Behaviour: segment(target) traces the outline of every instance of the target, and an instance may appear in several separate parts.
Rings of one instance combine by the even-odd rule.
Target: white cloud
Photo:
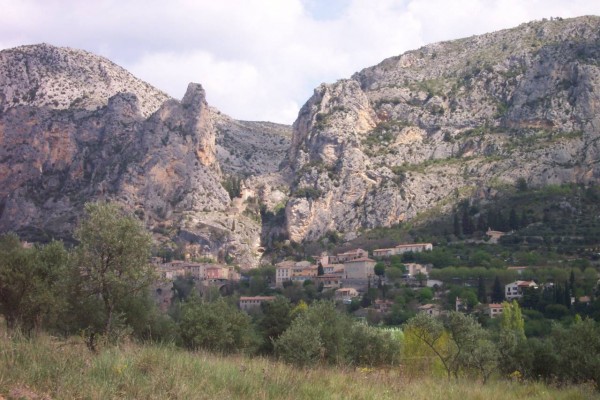
[[[511,27],[530,20],[553,16],[570,17],[587,14],[600,14],[600,2],[577,0],[334,0],[325,2],[316,0],[175,0],[169,2],[154,0],[102,0],[91,2],[71,0],[0,0],[0,48],[42,42],[85,49],[108,57],[176,98],[181,98],[189,81],[202,83],[206,90],[209,103],[236,118],[269,120],[291,123],[300,107],[319,83],[344,78],[361,69],[430,42],[453,39]]]

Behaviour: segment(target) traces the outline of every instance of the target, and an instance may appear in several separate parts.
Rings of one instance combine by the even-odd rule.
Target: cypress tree
[[[511,208],[510,214],[509,217],[509,226],[511,230],[517,230],[519,229],[519,225],[517,216],[516,212],[514,208]]]
[[[458,215],[456,212],[454,215],[453,225],[454,229],[454,235],[458,237],[462,236],[462,232],[461,227],[459,221]]]
[[[480,275],[478,279],[478,298],[479,302],[483,303],[487,303],[487,296],[486,292],[485,283],[483,276]]]
[[[497,275],[494,281],[492,295],[492,302],[497,303],[501,303],[504,299],[504,291],[498,276]]]

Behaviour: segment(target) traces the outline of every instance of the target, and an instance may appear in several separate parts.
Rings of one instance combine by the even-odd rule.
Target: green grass
[[[59,340],[43,335],[36,339],[10,338],[0,332],[0,398],[17,398],[28,392],[54,399],[410,399],[467,399],[503,400],[507,398],[530,399],[600,399],[598,393],[590,386],[555,388],[540,383],[495,381],[485,385],[472,381],[449,382],[444,379],[425,378],[412,376],[401,367],[384,370],[320,367],[309,369],[298,369],[269,359],[238,356],[223,357],[206,353],[192,353],[167,345],[140,345],[131,343],[102,348],[97,355],[90,353],[79,339]]]

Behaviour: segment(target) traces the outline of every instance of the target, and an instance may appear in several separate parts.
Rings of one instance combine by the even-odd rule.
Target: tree
[[[511,230],[518,230],[519,228],[519,221],[516,212],[514,208],[511,208],[509,216],[509,226]]]
[[[65,305],[63,292],[65,271],[68,263],[68,254],[61,242],[53,242],[43,247],[24,248],[16,235],[8,234],[0,237],[0,311],[4,316],[8,329],[19,327],[27,333],[39,329],[43,326],[54,325],[58,323],[59,315],[63,310]]]
[[[430,302],[433,298],[434,294],[431,288],[426,287],[421,289],[420,290],[418,296],[419,302],[422,303]]]
[[[85,215],[74,234],[79,243],[75,250],[72,274],[74,282],[74,312],[79,314],[78,322],[88,333],[88,347],[95,350],[95,338],[97,334],[103,334],[110,338],[116,337],[118,329],[126,327],[129,311],[128,304],[131,299],[147,295],[149,285],[155,280],[154,268],[148,263],[151,247],[151,237],[144,230],[136,218],[124,214],[116,205],[108,203],[88,203],[85,207]]]
[[[485,382],[497,365],[498,357],[497,350],[489,338],[487,332],[470,316],[457,312],[450,312],[443,321],[424,314],[419,314],[410,320],[405,329],[405,337],[409,340],[409,335],[415,337],[427,346],[437,357],[443,366],[449,379],[453,376],[457,379],[461,370],[476,370],[481,373]]]
[[[381,262],[377,262],[374,267],[374,274],[381,278],[385,273],[385,264]]]
[[[516,366],[517,353],[520,345],[526,341],[524,330],[524,320],[518,303],[514,299],[511,303],[507,302],[503,302],[503,307],[499,340],[499,350],[503,361],[502,366],[505,372],[512,372],[517,369]]]
[[[492,302],[497,303],[501,303],[504,299],[504,290],[500,282],[500,280],[498,276],[497,275],[494,281],[492,293]]]
[[[321,262],[319,260],[318,264],[317,273],[318,276],[321,276],[325,274],[324,272],[324,268]]]
[[[248,315],[221,299],[211,303],[201,302],[198,298],[194,297],[182,306],[182,315],[179,328],[184,345],[191,349],[204,349],[222,353],[249,352],[254,350],[257,340]]]
[[[333,302],[325,301],[316,301],[295,319],[290,326],[275,343],[275,349],[278,356],[288,362],[304,365],[313,363],[322,360],[332,364],[340,364],[347,360],[349,348],[349,335],[352,323],[349,317],[338,312]],[[303,339],[303,334],[311,334]]]
[[[462,231],[461,226],[459,220],[458,214],[456,213],[454,213],[453,220],[453,227],[454,235],[457,237],[461,237],[462,235]]]
[[[258,323],[259,334],[261,334],[263,342],[261,345],[261,351],[268,354],[273,352],[274,348],[273,344],[275,340],[277,340],[290,325],[293,319],[292,316],[292,307],[290,301],[284,297],[277,297],[274,301],[264,302],[261,304],[262,316]]]
[[[478,278],[478,292],[477,296],[480,303],[487,303],[487,296],[485,284],[485,280],[481,274]]]

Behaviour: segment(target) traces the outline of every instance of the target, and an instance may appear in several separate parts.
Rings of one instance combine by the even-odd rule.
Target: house
[[[418,307],[418,312],[427,314],[428,315],[435,317],[435,316],[439,316],[441,312],[440,307],[440,305],[428,303],[430,304],[425,304]]]
[[[486,307],[484,311],[490,318],[495,318],[501,315],[503,311],[503,305],[500,303],[491,303],[486,306]]]
[[[343,274],[344,272],[344,265],[342,264],[328,264],[330,265],[323,266],[324,273],[327,274]]]
[[[295,267],[296,262],[292,261],[282,261],[276,265],[276,287],[282,287],[284,282],[291,280],[292,274],[292,268]]]
[[[293,269],[291,280],[293,282],[300,282],[302,283],[308,280],[314,280],[315,277],[317,277],[317,266],[313,265],[306,268],[300,269]]]
[[[489,237],[489,243],[493,244],[497,244],[499,240],[502,236],[508,234],[504,232],[491,230],[489,227],[485,234]]]
[[[367,258],[369,253],[365,250],[359,248],[357,249],[351,250],[347,252],[341,253],[334,256],[328,256],[324,255],[321,260],[321,264],[325,267],[326,265],[335,264],[341,264],[347,261],[363,258]]]
[[[358,297],[358,293],[356,289],[352,288],[340,288],[335,291],[335,296],[334,296],[336,301],[340,301],[345,304],[350,304],[352,299]]]
[[[423,276],[428,277],[429,272],[431,271],[432,267],[431,265],[425,265],[414,263],[404,263],[405,267],[406,267],[407,271],[406,271],[409,276],[410,277],[414,277],[420,274],[425,275]]]
[[[514,299],[518,299],[522,297],[524,292],[528,288],[532,288],[537,289],[538,285],[533,281],[521,281],[519,280],[505,285],[505,299],[509,301]]]
[[[432,250],[432,243],[415,243],[413,244],[401,244],[391,248],[377,249],[373,251],[373,256],[377,258],[385,258],[390,257],[396,255],[400,255],[409,252],[419,252]]]
[[[371,278],[374,274],[374,267],[376,263],[374,260],[364,257],[365,258],[360,258],[346,261],[344,264],[344,275],[346,279],[358,279],[367,280]]]
[[[338,274],[325,274],[320,276],[316,276],[312,279],[317,285],[322,284],[325,290],[329,289],[340,288],[343,276],[344,275]]]
[[[252,309],[256,309],[260,307],[263,302],[275,300],[275,296],[255,296],[251,297],[240,297],[239,304],[240,309],[244,311],[248,311]]]
[[[390,311],[392,306],[394,305],[394,301],[390,300],[387,300],[377,299],[374,301],[373,308],[376,310],[381,313],[386,313]]]
[[[311,280],[318,275],[318,267],[307,261],[302,261],[298,262],[292,261],[284,261],[276,264],[276,287],[283,287],[283,283],[287,281],[296,282],[303,282],[307,280]]]

